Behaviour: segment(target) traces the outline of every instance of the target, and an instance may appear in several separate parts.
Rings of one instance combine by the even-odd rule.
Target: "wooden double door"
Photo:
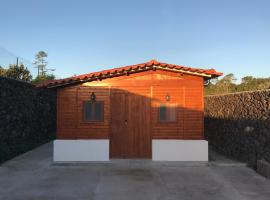
[[[125,91],[116,90],[111,92],[110,106],[111,108],[111,125],[110,148],[110,158],[151,158],[152,150],[150,124],[151,100],[145,95],[139,95]]]

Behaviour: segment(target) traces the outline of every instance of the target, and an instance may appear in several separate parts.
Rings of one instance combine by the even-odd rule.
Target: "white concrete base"
[[[96,140],[55,140],[54,143],[53,160],[56,161],[109,161],[109,139],[98,139]]]
[[[204,140],[178,140],[158,139],[153,139],[152,142],[152,159],[155,161],[208,161],[208,142]]]

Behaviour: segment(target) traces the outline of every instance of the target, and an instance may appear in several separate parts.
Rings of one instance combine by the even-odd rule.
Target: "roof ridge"
[[[194,68],[190,67],[173,64],[171,64],[160,62],[154,59],[150,60],[150,61],[143,63],[133,65],[129,65],[110,69],[108,69],[96,72],[92,72],[75,76],[67,77],[67,78],[49,81],[43,82],[35,86],[40,87],[54,87],[71,84],[79,82],[92,81],[104,79],[110,77],[112,77],[126,74],[139,72],[157,68],[153,66],[158,66],[158,69],[171,71],[175,72],[184,73],[200,76],[211,78],[217,77],[223,75],[223,73],[217,72],[214,68],[208,69]]]

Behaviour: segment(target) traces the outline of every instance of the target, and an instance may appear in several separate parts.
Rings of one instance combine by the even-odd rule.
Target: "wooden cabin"
[[[54,161],[104,161],[116,158],[140,158],[157,160],[208,161],[208,143],[204,139],[204,113],[203,90],[205,81],[223,75],[212,69],[199,69],[164,63],[154,60],[145,63],[116,68],[48,82],[38,85],[38,87],[55,88],[57,92],[57,138],[54,142]]]

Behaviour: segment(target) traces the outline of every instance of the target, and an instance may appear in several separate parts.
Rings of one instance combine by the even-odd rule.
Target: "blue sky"
[[[98,0],[61,0],[0,0],[0,66],[15,61],[16,54],[26,63],[33,73],[37,72],[30,64],[34,59],[35,53],[40,50],[45,50],[48,54],[49,67],[56,68],[55,74],[59,78],[125,65],[141,63],[152,59],[175,64],[204,68],[214,68],[225,73],[233,73],[239,78],[248,75],[260,77],[270,77],[270,1],[266,0],[170,0],[116,0],[112,1]]]

